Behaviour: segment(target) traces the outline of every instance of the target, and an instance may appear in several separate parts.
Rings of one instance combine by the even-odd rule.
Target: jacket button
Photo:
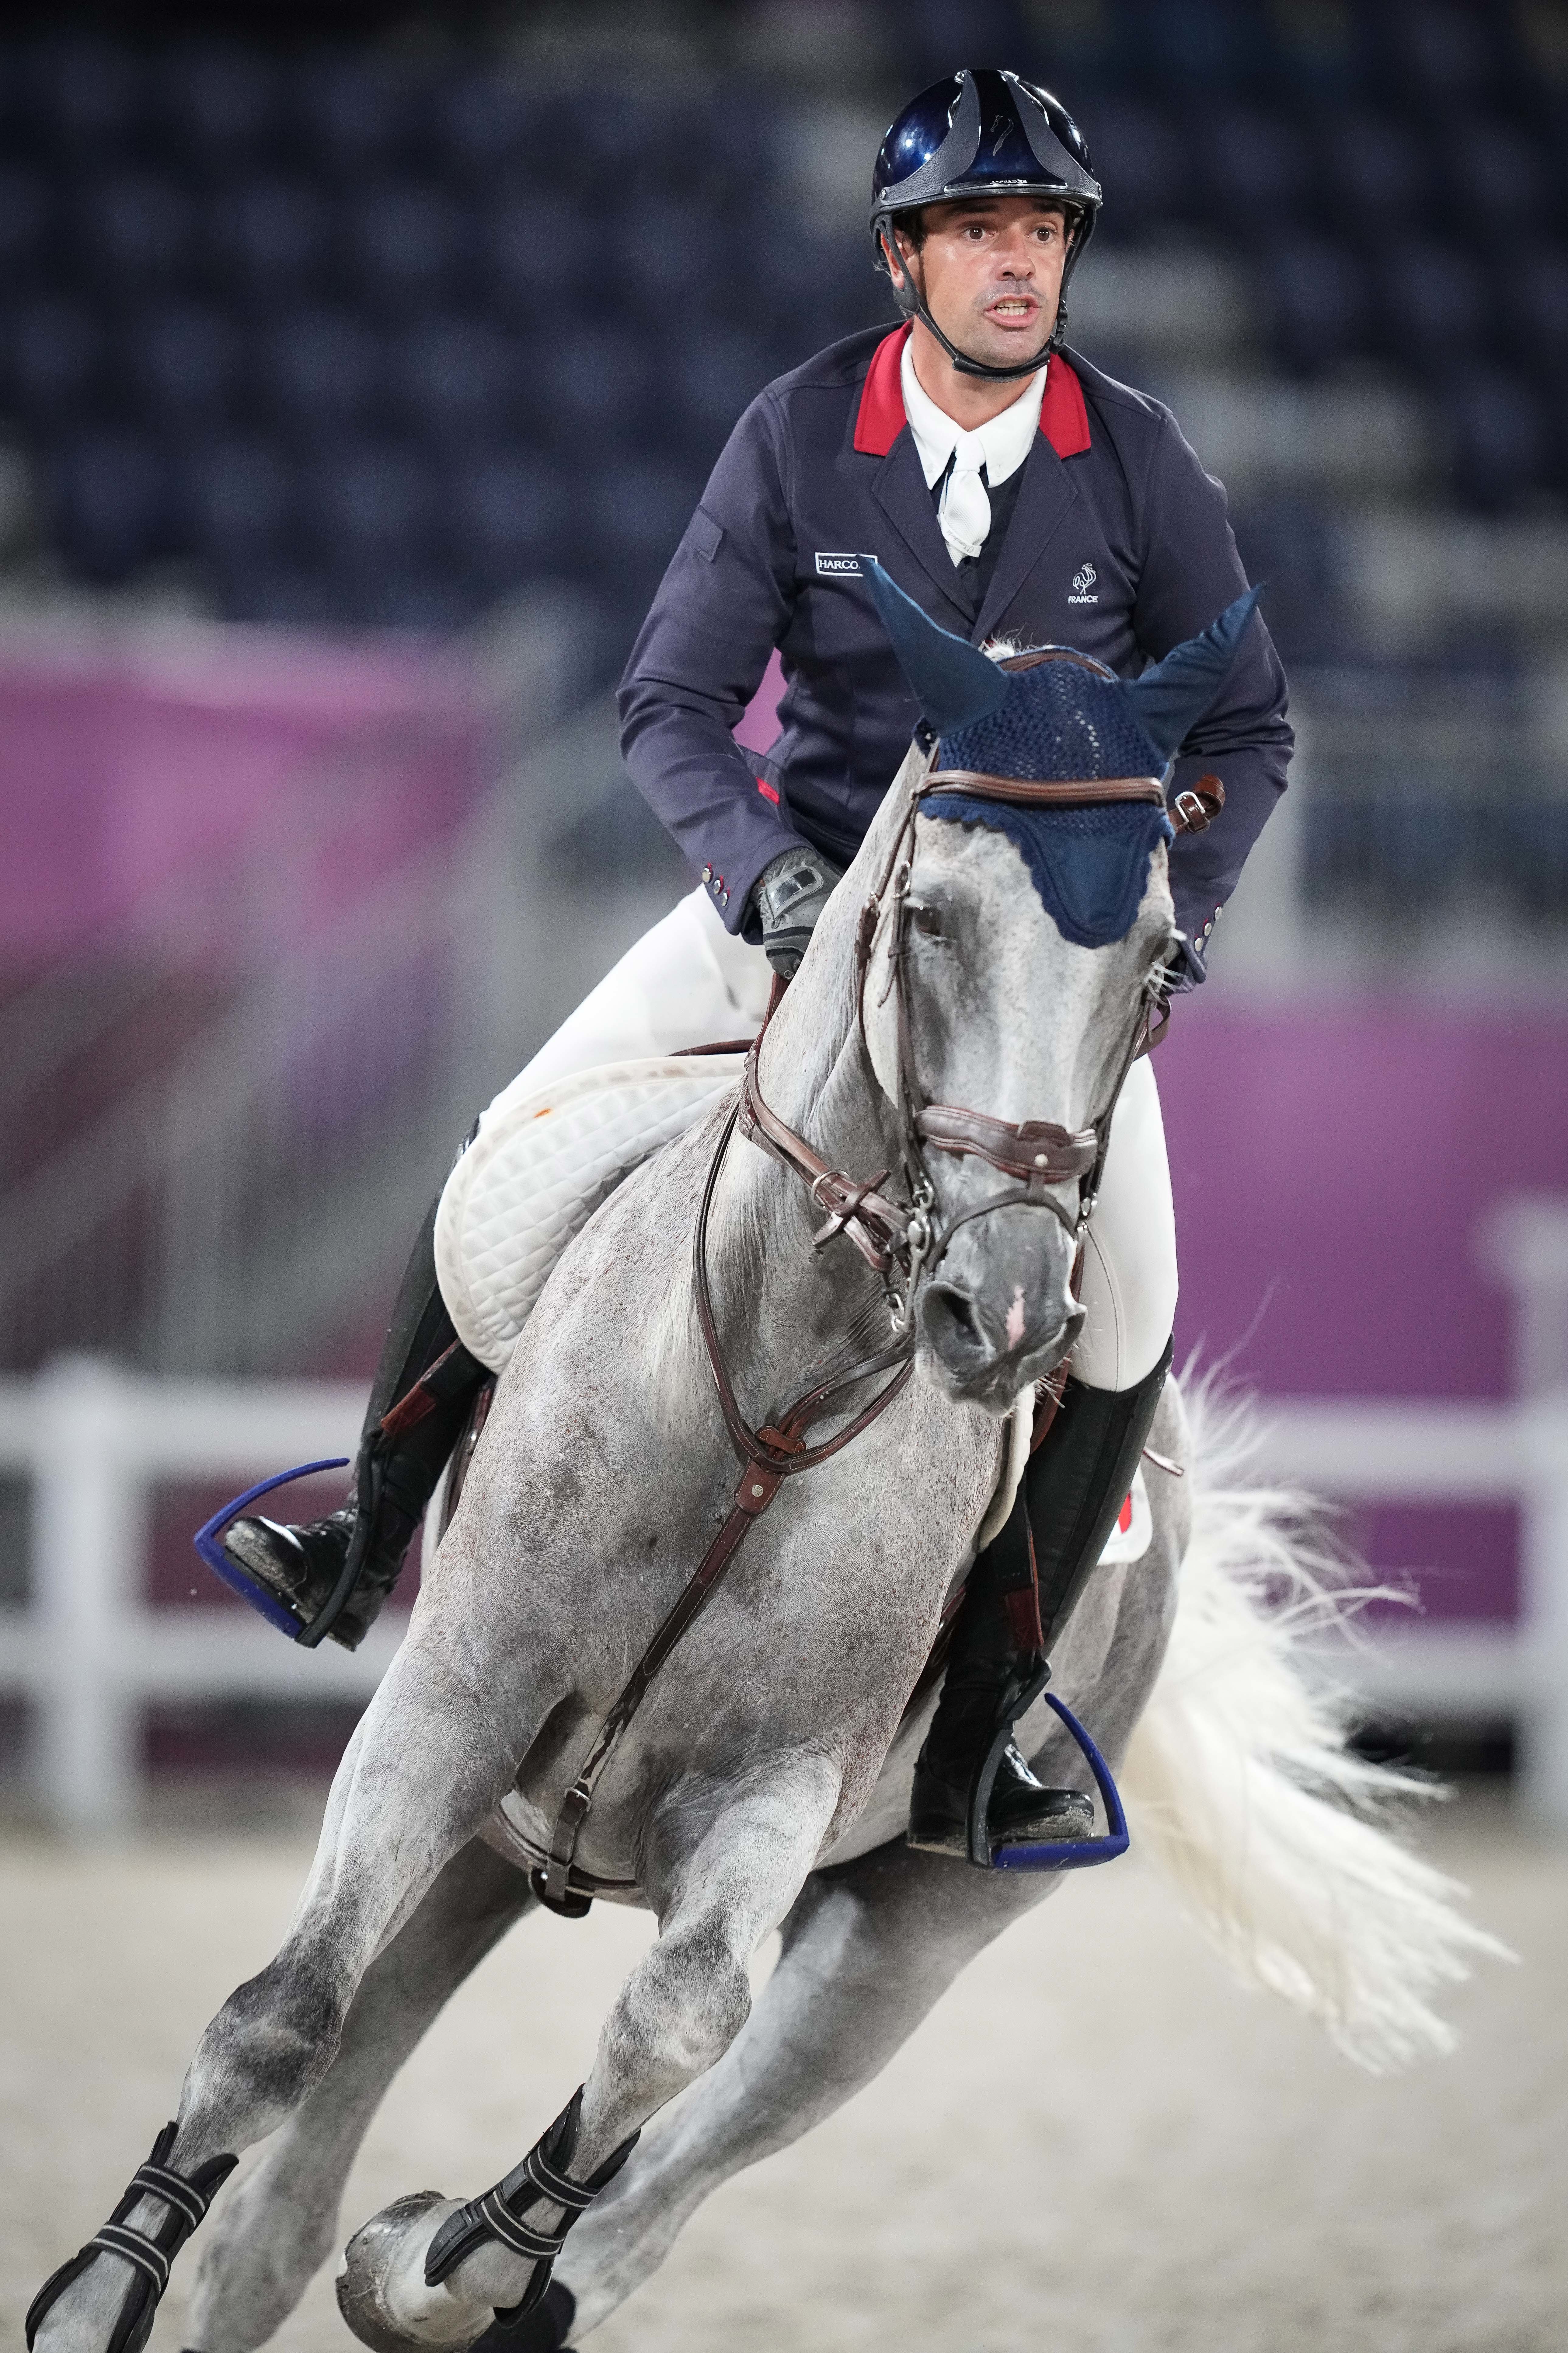
[[[721,905],[727,905],[729,894],[726,890],[721,890],[718,895]]]
[[[710,866],[705,865],[701,871],[701,879],[704,883],[710,882],[712,878],[712,871]]]

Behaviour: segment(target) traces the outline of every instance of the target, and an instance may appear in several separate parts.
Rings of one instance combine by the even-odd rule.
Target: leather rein
[[[904,962],[915,828],[921,798],[944,790],[1033,805],[1164,798],[1160,778],[1027,782],[955,771],[925,773],[914,786],[881,880],[862,910],[856,943],[857,1021],[863,1052],[874,1076],[864,1016],[873,946],[885,915],[891,926],[888,987],[895,996],[898,1092],[893,1098],[907,1204],[882,1191],[889,1170],[864,1183],[831,1167],[766,1104],[758,1076],[761,1048],[786,984],[777,979],[761,1031],[749,1047],[740,1098],[729,1112],[709,1166],[693,1234],[691,1277],[696,1311],[725,1428],[742,1468],[729,1513],[694,1574],[658,1629],[600,1726],[585,1763],[563,1800],[545,1862],[529,1873],[532,1891],[544,1906],[572,1918],[586,1914],[596,1888],[622,1890],[623,1883],[587,1881],[574,1870],[575,1848],[605,1768],[660,1668],[711,1599],[746,1535],[788,1478],[832,1459],[873,1424],[901,1393],[913,1373],[915,1291],[963,1224],[1005,1206],[1026,1205],[1049,1208],[1079,1245],[1091,1217],[1104,1164],[1111,1117],[1131,1064],[1149,1045],[1158,990],[1146,985],[1104,1110],[1091,1127],[1073,1133],[1049,1122],[1012,1122],[925,1100],[915,1073]],[[818,1380],[773,1424],[752,1429],[742,1412],[724,1356],[709,1281],[707,1239],[717,1181],[736,1129],[801,1177],[824,1218],[814,1249],[844,1233],[884,1282],[894,1335],[889,1348]],[[934,1229],[935,1194],[925,1149],[978,1157],[1019,1182]],[[1225,799],[1218,778],[1205,777],[1173,807],[1175,830],[1203,830]],[[844,1426],[813,1448],[805,1433],[858,1385],[886,1373],[891,1376]],[[1075,1216],[1047,1189],[1076,1179],[1080,1188]],[[1017,658],[1004,667],[1030,666],[1037,655]]]

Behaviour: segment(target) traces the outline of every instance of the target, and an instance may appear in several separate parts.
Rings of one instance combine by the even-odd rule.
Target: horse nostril
[[[927,1286],[921,1303],[921,1314],[928,1338],[939,1355],[959,1357],[988,1356],[991,1347],[969,1295],[947,1284],[935,1284]]]

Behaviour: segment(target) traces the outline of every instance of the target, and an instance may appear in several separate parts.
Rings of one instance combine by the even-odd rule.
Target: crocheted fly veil
[[[1258,599],[1257,588],[1237,598],[1204,634],[1180,646],[1135,681],[1122,681],[1091,659],[1058,648],[1037,649],[1050,657],[1010,671],[932,622],[872,559],[863,559],[885,626],[925,716],[939,736],[935,769],[1027,782],[1161,778],[1186,733],[1206,712],[1221,687]],[[1173,835],[1163,809],[1148,799],[1034,807],[948,790],[921,799],[921,815],[1001,831],[1017,846],[1039,897],[1067,940],[1093,948],[1126,936],[1147,889],[1150,856]]]

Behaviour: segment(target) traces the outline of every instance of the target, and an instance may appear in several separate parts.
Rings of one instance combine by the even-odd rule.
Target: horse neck
[[[763,1391],[772,1414],[831,1366],[853,1363],[886,1346],[890,1335],[883,1285],[852,1244],[841,1237],[815,1251],[811,1237],[822,1219],[803,1180],[776,1158],[735,1136],[716,1192],[710,1229],[709,1271],[727,1356],[755,1404]],[[808,955],[769,1025],[759,1064],[759,1082],[769,1106],[830,1165],[862,1179],[874,1179],[891,1159],[888,1107],[866,1062],[858,1036],[855,946],[862,905],[879,883],[907,802],[907,763],[843,883],[819,923]]]

